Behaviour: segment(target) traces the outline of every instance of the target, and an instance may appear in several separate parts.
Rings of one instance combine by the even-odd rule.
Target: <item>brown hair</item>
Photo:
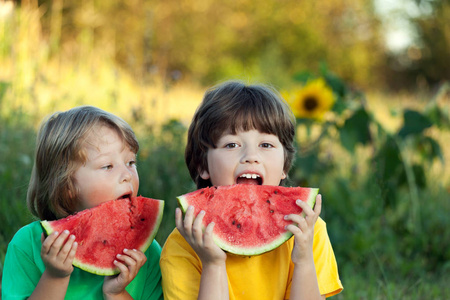
[[[199,189],[213,184],[209,180],[205,180],[200,177],[200,173],[204,170],[208,170],[207,159],[207,152],[209,147],[216,148],[216,143],[225,131],[229,130],[233,134],[240,130],[246,131],[255,129],[263,133],[273,134],[278,137],[283,146],[285,154],[284,170],[287,175],[292,165],[295,152],[293,144],[295,133],[295,119],[289,107],[280,94],[270,87],[262,84],[247,85],[239,81],[227,81],[206,91],[202,102],[194,115],[188,131],[187,144],[185,151],[185,160],[191,176]]]
[[[78,192],[75,188],[73,176],[78,167],[86,161],[83,149],[83,143],[89,133],[98,126],[105,125],[117,131],[119,135],[130,147],[133,152],[138,153],[139,145],[132,128],[122,119],[112,114],[98,108],[90,106],[80,106],[64,112],[57,112],[51,115],[47,120],[43,121],[37,134],[35,159],[27,195],[27,204],[32,214],[43,220],[53,220],[65,217],[76,212]]]

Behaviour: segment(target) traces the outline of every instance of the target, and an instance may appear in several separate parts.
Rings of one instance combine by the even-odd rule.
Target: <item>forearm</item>
[[[131,300],[133,299],[127,291],[125,291],[119,294],[104,294],[103,297],[104,300]]]
[[[57,278],[59,277],[53,277],[49,276],[47,271],[44,271],[35,289],[28,299],[30,300],[47,299],[51,299],[55,300],[59,299],[64,300],[70,280],[70,276],[63,277]]]
[[[290,299],[293,300],[304,300],[325,299],[325,297],[320,294],[314,262],[313,261],[303,264],[299,264],[295,265],[293,275],[291,288]]]
[[[228,283],[225,263],[218,265],[204,265],[202,270],[198,300],[209,299],[225,300],[229,299]]]

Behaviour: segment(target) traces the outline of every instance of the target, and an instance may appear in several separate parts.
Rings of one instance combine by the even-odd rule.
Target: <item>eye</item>
[[[131,160],[126,164],[129,166],[135,166],[136,164],[136,160]]]
[[[110,165],[106,165],[102,167],[102,169],[109,170],[110,170],[114,167],[113,166],[112,164],[108,164]]]
[[[261,143],[260,147],[261,146],[263,148],[273,148],[274,146],[270,143],[264,142],[266,143]]]
[[[230,149],[234,148],[237,148],[239,145],[236,143],[235,143],[231,142],[233,143],[228,143],[223,147],[226,148]]]

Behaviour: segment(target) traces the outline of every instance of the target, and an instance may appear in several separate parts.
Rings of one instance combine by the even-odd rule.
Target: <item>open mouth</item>
[[[130,199],[132,195],[131,193],[126,193],[128,194],[125,194],[121,196],[118,198],[117,199],[117,200],[124,199]]]
[[[236,183],[239,184],[245,184],[262,185],[263,181],[260,175],[252,173],[246,173],[241,175],[236,179]]]

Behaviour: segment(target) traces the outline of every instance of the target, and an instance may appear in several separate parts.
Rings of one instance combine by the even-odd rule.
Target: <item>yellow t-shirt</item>
[[[240,256],[227,253],[226,267],[227,271],[230,300],[243,299],[247,300],[256,299],[260,300],[289,299],[294,265],[291,260],[291,254],[295,240],[292,238],[272,251],[256,256]],[[166,241],[161,254],[160,264],[161,268],[163,292],[166,300],[178,299],[182,300],[197,299],[202,269],[202,264],[195,252],[185,240],[176,228],[170,235]],[[320,293],[328,297],[339,293],[343,288],[339,278],[336,261],[327,232],[325,223],[320,217],[315,224],[313,248],[313,253]]]

